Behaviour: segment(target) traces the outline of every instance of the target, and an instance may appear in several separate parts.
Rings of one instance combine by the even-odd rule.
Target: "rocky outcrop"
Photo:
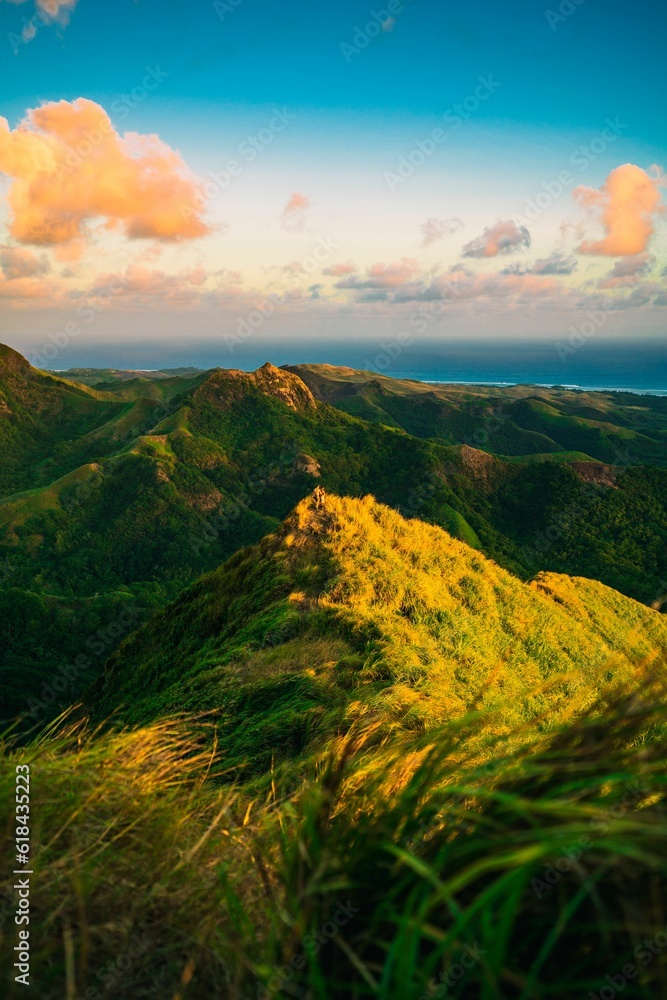
[[[249,373],[234,369],[218,369],[211,373],[197,389],[194,395],[214,401],[218,405],[228,405],[241,401],[246,394],[253,389],[257,389],[266,395],[278,399],[295,412],[315,409],[317,404],[311,392],[301,379],[296,375],[267,363],[254,372]]]

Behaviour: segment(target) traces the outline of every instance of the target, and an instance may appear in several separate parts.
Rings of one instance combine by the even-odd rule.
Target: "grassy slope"
[[[11,856],[17,763],[31,766],[31,860],[39,881],[31,899],[31,986],[40,1000],[61,1000],[62,996],[143,1000],[219,998],[241,1000],[304,995],[318,1000],[375,997],[379,1000],[410,1000],[437,995],[486,1000],[546,1000],[597,995],[630,962],[635,974],[624,982],[623,996],[642,1000],[666,995],[667,973],[662,944],[667,905],[664,846],[667,834],[666,781],[660,740],[646,738],[665,727],[665,706],[619,695],[615,705],[543,736],[534,731],[495,741],[484,764],[469,755],[470,738],[485,721],[471,718],[430,733],[427,741],[411,736],[382,745],[372,728],[359,731],[319,762],[318,776],[287,789],[275,773],[269,797],[220,783],[226,760],[202,747],[183,724],[163,722],[132,732],[99,735],[79,727],[42,737],[19,752],[3,746],[0,762],[3,849]],[[0,931],[0,962],[8,1000],[24,994],[13,981],[15,877],[6,872],[0,878]],[[646,678],[646,697],[659,695]],[[455,971],[465,954],[465,971]]]
[[[220,738],[232,765],[248,761],[253,771],[266,770],[269,760],[313,751],[310,743],[369,713],[387,724],[420,731],[458,717],[474,706],[498,713],[498,731],[537,717],[547,726],[589,706],[611,684],[629,680],[633,663],[667,649],[667,622],[664,617],[594,581],[542,573],[533,584],[523,583],[441,529],[405,519],[368,497],[359,501],[328,496],[324,510],[316,509],[311,499],[302,502],[279,531],[203,578],[125,643],[112,659],[92,698],[97,714],[103,716],[123,706],[121,718],[144,723],[174,711],[214,710],[221,723]]]
[[[403,428],[358,419],[326,403],[317,404],[298,377],[268,366],[254,374],[222,371],[157,379],[123,379],[104,392],[34,372],[15,352],[5,352],[0,387],[12,397],[12,412],[0,422],[7,446],[3,468],[11,483],[0,500],[0,583],[26,597],[8,605],[12,629],[20,629],[22,603],[41,600],[44,643],[36,671],[33,653],[23,666],[31,678],[24,694],[41,696],[40,671],[46,679],[87,644],[99,626],[113,626],[119,591],[148,613],[232,553],[272,531],[318,480],[331,492],[356,496],[372,493],[383,503],[441,526],[527,579],[541,568],[596,578],[647,603],[667,592],[667,471],[638,467],[613,473],[613,484],[583,482],[586,456],[551,451],[560,461],[512,462],[490,458],[482,450],[409,435]],[[508,426],[496,418],[497,403],[471,391],[464,395],[467,425],[450,422],[453,441],[469,433],[481,447],[493,450],[493,435]],[[383,392],[428,395],[428,389],[384,379]],[[6,658],[0,662],[4,684],[19,692],[12,676],[21,664]],[[95,603],[100,613],[91,632],[89,616],[77,614],[82,600]],[[47,614],[53,600],[73,610],[67,619]],[[21,451],[15,463],[11,442]]]

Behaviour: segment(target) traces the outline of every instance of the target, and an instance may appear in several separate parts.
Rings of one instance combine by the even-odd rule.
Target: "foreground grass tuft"
[[[266,795],[232,785],[206,724],[175,720],[132,731],[100,734],[66,720],[24,748],[4,747],[0,796],[6,821],[3,857],[12,858],[15,764],[31,764],[33,882],[30,930],[33,992],[41,1000],[123,998],[178,1000],[309,997],[326,1000],[343,997],[417,1000],[421,997],[538,998],[587,997],[623,980],[623,997],[667,996],[666,792],[663,740],[666,711],[660,686],[646,677],[643,698],[619,690],[612,705],[595,706],[583,717],[545,735],[533,728],[516,730],[511,740],[480,738],[494,726],[480,713],[426,734],[387,738],[382,728],[358,725],[310,767],[297,791],[282,787],[277,772]],[[16,933],[10,875],[3,880],[1,957],[7,997],[22,996],[10,970]]]

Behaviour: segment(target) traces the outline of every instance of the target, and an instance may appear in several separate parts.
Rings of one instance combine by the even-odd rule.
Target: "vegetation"
[[[16,830],[16,766],[31,766],[31,986],[40,1000],[337,998],[528,1000],[582,996],[648,998],[667,993],[665,706],[666,619],[657,609],[666,590],[665,404],[608,394],[580,397],[568,391],[438,389],[323,366],[238,372],[82,373],[78,383],[34,371],[14,351],[0,351],[0,610],[4,627],[1,714],[11,719],[0,746],[0,785],[5,857],[11,857]],[[0,960],[9,998],[21,996],[15,979],[15,876],[0,875]],[[85,691],[84,702],[43,726]]]
[[[0,681],[9,694],[2,712],[10,719],[21,702],[32,713],[56,714],[78,696],[102,664],[103,657],[76,674],[75,684],[53,698],[43,686],[85,652],[99,628],[114,628],[119,599],[151,613],[233,553],[273,531],[317,482],[335,493],[359,497],[369,493],[405,514],[439,525],[525,580],[544,570],[595,578],[649,605],[667,594],[667,474],[659,454],[650,466],[636,463],[647,442],[664,449],[663,400],[606,394],[577,394],[563,390],[539,390],[540,406],[528,387],[502,390],[428,387],[332,368],[314,377],[312,367],[299,367],[299,375],[266,366],[256,373],[179,371],[145,374],[88,371],[79,373],[87,385],[37,372],[14,352],[4,347],[0,359],[0,587],[10,592],[15,632],[27,607],[43,621],[38,645],[15,643],[0,658]],[[602,465],[577,447],[603,457],[591,444],[590,422],[595,420],[615,449],[614,466]],[[379,409],[367,420],[342,411],[356,392],[371,393]],[[562,438],[563,421],[589,421],[586,440]]]
[[[9,840],[17,760],[31,765],[35,885],[31,927],[33,988],[41,1000],[123,998],[307,998],[374,997],[397,1000],[453,996],[485,1000],[588,996],[621,981],[627,998],[663,996],[667,979],[665,956],[665,776],[660,734],[666,721],[662,687],[646,675],[643,698],[617,691],[614,701],[543,735],[534,725],[490,742],[483,758],[470,753],[470,738],[494,723],[478,713],[422,736],[384,737],[370,724],[329,742],[326,753],[314,758],[297,790],[274,779],[267,792],[230,784],[224,756],[204,747],[183,723],[162,721],[148,727],[103,735],[80,725],[58,727],[17,752],[9,744],[2,759],[2,806]],[[13,933],[2,933],[1,955],[8,998],[21,995],[11,976]],[[4,878],[1,924],[13,927],[12,879]]]
[[[145,723],[178,711],[211,712],[219,724],[218,739],[229,765],[267,774],[273,761],[306,759],[332,731],[346,729],[369,714],[390,730],[426,731],[477,706],[498,713],[497,731],[508,730],[539,715],[543,728],[584,710],[614,684],[631,681],[637,663],[667,652],[667,618],[593,581],[542,573],[528,586],[440,529],[417,520],[407,521],[369,497],[359,501],[327,496],[321,506],[311,499],[303,500],[278,533],[239,553],[181,595],[118,648],[91,697],[98,718],[114,714],[128,722]]]

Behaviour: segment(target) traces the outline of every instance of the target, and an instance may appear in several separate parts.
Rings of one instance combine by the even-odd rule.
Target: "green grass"
[[[109,382],[103,391],[35,371],[8,349],[0,354],[0,414],[6,404],[12,414],[0,419],[0,563],[3,585],[25,597],[67,601],[72,612],[66,630],[48,628],[47,656],[38,660],[28,648],[22,663],[0,650],[0,684],[17,691],[16,672],[26,678],[26,700],[38,693],[53,668],[66,667],[73,645],[85,648],[90,636],[87,617],[78,615],[79,602],[126,589],[137,603],[166,606],[180,591],[245,546],[260,542],[320,482],[328,491],[359,498],[371,492],[383,503],[449,531],[525,581],[541,570],[595,578],[649,605],[667,590],[667,470],[653,467],[629,467],[618,472],[612,485],[585,483],[571,463],[578,453],[564,451],[564,440],[521,425],[541,418],[534,388],[435,387],[327,368],[316,386],[310,370],[298,369],[323,401],[317,404],[297,375],[270,368],[251,374],[217,371],[177,377]],[[666,404],[648,398],[541,390],[551,412],[640,435],[665,450],[660,434]],[[345,399],[371,401],[373,423],[340,411]],[[300,452],[313,457],[319,480],[296,460]],[[620,465],[641,460],[624,442]],[[504,452],[511,460],[489,457]]]
[[[541,726],[553,725],[584,710],[614,684],[631,681],[637,663],[667,652],[667,619],[593,580],[541,573],[532,584],[523,582],[439,528],[402,517],[369,497],[359,500],[328,495],[321,509],[310,499],[302,502],[279,530],[202,578],[119,647],[90,697],[97,719],[114,712],[126,721],[141,725],[177,711],[212,711],[220,724],[219,739],[230,764],[250,774],[266,773],[271,758],[295,768],[336,729],[344,730],[368,715],[381,721],[386,730],[426,731],[467,713],[473,705],[497,712],[498,733],[539,717]]]
[[[663,686],[646,675],[642,698],[617,690],[613,700],[546,735],[522,726],[508,738],[486,740],[484,756],[471,754],[471,737],[494,728],[493,718],[474,714],[423,736],[385,737],[375,726],[360,724],[307,765],[297,786],[275,776],[265,793],[231,784],[207,722],[163,721],[147,728],[103,735],[65,722],[18,751],[5,744],[0,788],[7,858],[11,853],[15,765],[26,761],[31,767],[33,884],[31,922],[32,990],[42,1000],[70,997],[198,1000],[304,996],[325,1000],[374,997],[384,1000],[410,1000],[441,995],[449,977],[448,996],[483,1000],[586,997],[631,962],[639,975],[625,984],[624,997],[649,998],[664,995],[667,981],[666,953],[661,947],[646,965],[644,942],[665,929],[667,822],[663,749],[665,714]],[[1,955],[8,999],[23,995],[9,976],[14,937],[11,876],[4,876]]]

